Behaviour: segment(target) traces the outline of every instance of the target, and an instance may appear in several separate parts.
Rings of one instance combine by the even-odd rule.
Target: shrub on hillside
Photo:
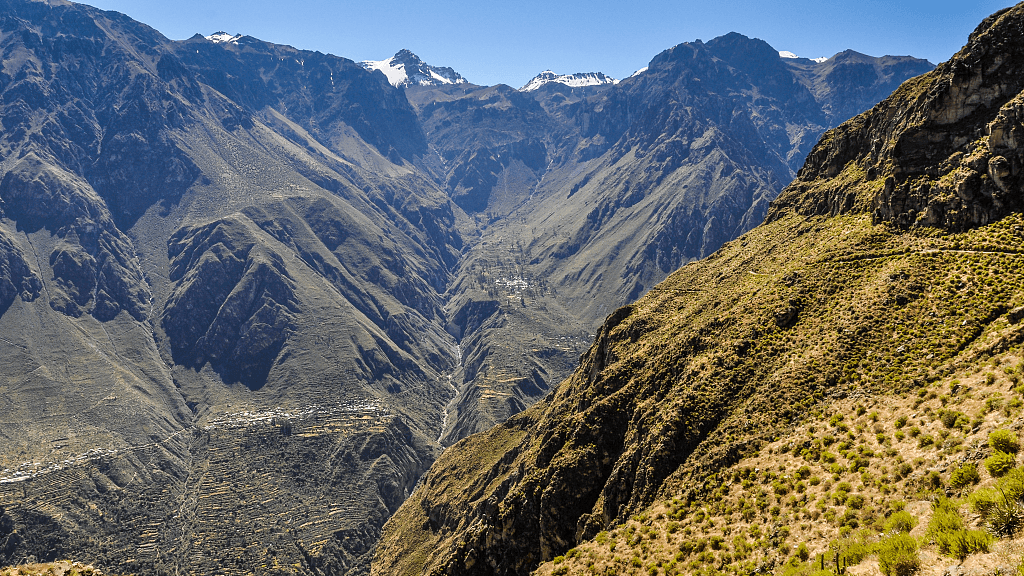
[[[989,444],[994,451],[1010,454],[1016,454],[1020,448],[1019,442],[1017,436],[1010,430],[1001,429],[993,431],[989,435]]]
[[[889,517],[885,523],[884,528],[887,533],[900,533],[904,534],[908,533],[917,525],[918,521],[914,516],[904,510],[900,510]]]
[[[927,536],[935,541],[941,554],[956,558],[962,561],[970,554],[989,551],[990,544],[993,540],[992,536],[983,530],[969,530],[965,528],[963,519],[955,502],[945,497],[941,497],[933,502],[933,515],[928,527]]]
[[[921,563],[917,550],[917,540],[907,534],[896,534],[885,539],[879,543],[878,548],[879,567],[885,576],[910,576],[918,571]]]
[[[1015,459],[1014,455],[1006,452],[997,451],[992,455],[984,460],[984,464],[986,468],[993,477],[1001,477],[1010,472],[1015,467]]]
[[[951,472],[949,485],[954,489],[961,489],[979,482],[980,478],[977,469],[977,465],[973,462],[968,462]]]

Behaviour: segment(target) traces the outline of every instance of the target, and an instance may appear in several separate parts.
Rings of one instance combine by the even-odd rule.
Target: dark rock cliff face
[[[16,298],[20,298],[26,301],[31,301],[38,297],[42,288],[42,282],[26,259],[26,255],[7,232],[0,230],[0,315],[7,310]]]
[[[163,318],[164,329],[171,341],[176,364],[200,367],[208,362],[228,372],[224,376],[226,382],[240,381],[253,390],[264,386],[270,368],[290,332],[295,329],[294,315],[302,312],[296,302],[294,280],[290,278],[279,253],[267,252],[240,224],[228,220],[193,229],[180,229],[169,241],[169,255],[171,259],[170,280],[178,285],[169,299]]]
[[[957,230],[987,224],[1021,207],[1020,176],[1023,164],[1018,144],[1021,131],[1022,54],[1018,39],[1024,26],[1020,7],[1001,11],[982,22],[959,53],[931,73],[906,84],[872,110],[828,133],[810,154],[806,164],[784,198],[773,208],[773,218],[791,208],[807,214],[835,214],[870,211],[877,222],[890,222],[901,227],[924,225]],[[820,190],[819,181],[836,178],[825,193]]]

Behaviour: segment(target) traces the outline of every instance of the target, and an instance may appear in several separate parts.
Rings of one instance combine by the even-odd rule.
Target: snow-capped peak
[[[553,82],[560,83],[573,88],[617,83],[618,81],[599,72],[583,73],[579,73],[567,75],[558,75],[550,70],[546,70],[535,77],[526,85],[521,88],[520,91],[527,92],[535,90],[546,84]]]
[[[638,76],[648,70],[648,67],[643,67],[632,74],[631,73],[630,78]]]
[[[785,59],[797,59],[801,57],[794,53],[790,51],[779,51],[779,57]],[[820,63],[824,62],[830,58],[827,57],[819,57],[815,58],[811,58],[810,60],[816,63]]]
[[[242,34],[232,35],[223,31],[219,31],[205,38],[215,43],[229,43],[237,44],[237,42],[242,36]]]
[[[449,67],[437,67],[426,64],[417,56],[407,49],[403,49],[390,58],[379,61],[364,61],[359,63],[363,68],[371,71],[378,70],[382,72],[393,86],[398,87],[413,85],[433,86],[468,83],[462,76]]]

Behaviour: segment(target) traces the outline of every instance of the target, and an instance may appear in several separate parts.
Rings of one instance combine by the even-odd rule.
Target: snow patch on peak
[[[520,91],[527,92],[536,90],[546,84],[553,82],[560,83],[573,88],[609,84],[616,84],[618,81],[599,72],[568,74],[570,75],[558,75],[550,70],[546,70],[535,77],[526,85],[521,88]]]
[[[630,78],[638,76],[648,70],[648,67],[643,67],[632,74],[631,73]]]
[[[381,71],[387,78],[390,84],[397,87],[406,83],[408,79],[404,64],[394,62],[395,58],[393,57],[385,60],[377,61],[364,61],[359,63],[364,69],[372,71],[377,70]]]
[[[387,78],[389,83],[396,87],[401,87],[413,85],[432,86],[467,83],[466,79],[449,67],[437,67],[426,64],[417,56],[407,49],[403,49],[390,58],[379,61],[364,61],[359,63],[363,68],[371,71],[379,69]]]
[[[206,37],[206,39],[215,43],[229,43],[237,44],[239,39],[243,36],[242,34],[232,35],[222,31],[220,31]]]
[[[799,56],[792,52],[788,51],[779,51],[779,57],[785,59],[806,59]],[[816,58],[808,59],[816,63],[821,63],[826,61],[830,58],[826,57],[820,57]]]

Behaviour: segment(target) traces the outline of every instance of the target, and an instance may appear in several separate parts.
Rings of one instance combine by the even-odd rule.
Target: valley
[[[591,365],[594,332],[606,335],[623,304],[677,289],[658,283],[712,255],[761,223],[824,132],[879,102],[907,79],[932,71],[931,63],[910,57],[872,57],[848,51],[820,61],[783,57],[770,44],[735,33],[677,45],[655,56],[644,70],[617,82],[601,74],[541,75],[523,88],[474,85],[450,68],[429,66],[406,49],[387,60],[364,63],[238,35],[216,34],[175,41],[125,16],[59,0],[15,0],[0,7],[0,123],[0,564],[75,558],[114,573],[368,574],[383,529],[439,458],[458,458],[478,436],[560,398],[559,383]],[[709,288],[691,285],[680,294],[705,294]]]

